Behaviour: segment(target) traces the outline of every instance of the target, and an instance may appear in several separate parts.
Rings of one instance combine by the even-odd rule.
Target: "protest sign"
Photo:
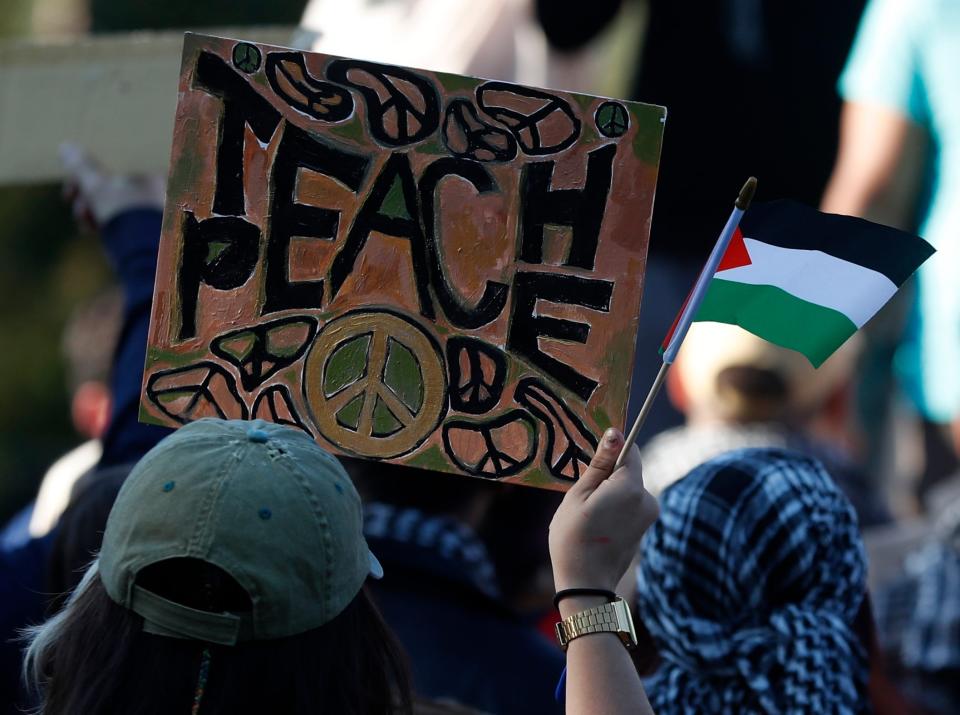
[[[559,92],[187,34],[140,418],[173,426],[204,416],[265,419],[297,426],[337,453],[562,490],[581,474],[604,428],[624,422],[665,111],[660,107]]]
[[[0,39],[0,186],[63,181],[66,175],[57,149],[62,141],[78,144],[113,172],[146,174],[163,171],[169,159],[183,32],[165,31],[161,32],[108,33],[65,38],[39,36],[27,39]],[[293,27],[223,28],[223,32],[274,42],[283,42],[293,34]]]

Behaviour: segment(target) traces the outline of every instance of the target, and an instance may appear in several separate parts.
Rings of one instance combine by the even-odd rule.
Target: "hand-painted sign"
[[[545,90],[187,34],[142,404],[142,420],[175,426],[202,416],[267,419],[301,428],[334,452],[561,490],[580,475],[605,427],[624,422],[665,109]]]

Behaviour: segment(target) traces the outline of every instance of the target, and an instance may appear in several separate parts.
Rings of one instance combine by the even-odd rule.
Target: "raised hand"
[[[549,545],[556,589],[578,588],[593,588],[613,590],[631,562],[643,535],[659,514],[658,502],[644,487],[638,448],[633,447],[623,467],[613,470],[625,437],[617,430],[608,428],[584,474],[571,486],[550,524]]]
[[[109,173],[93,157],[76,144],[62,143],[59,150],[61,160],[67,175],[64,190],[65,198],[71,203],[75,219],[95,229],[106,225],[113,217],[126,210],[136,208],[154,208],[162,211],[165,194],[165,179],[158,175],[131,176]]]

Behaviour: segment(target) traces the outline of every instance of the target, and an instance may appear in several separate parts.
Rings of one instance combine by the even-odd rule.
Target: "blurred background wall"
[[[67,362],[62,347],[64,329],[75,309],[89,301],[111,283],[111,273],[94,236],[79,230],[61,196],[61,185],[0,186],[0,407],[0,520],[4,521],[33,495],[40,476],[59,455],[82,440],[71,426]],[[305,3],[301,0],[163,0],[5,0],[0,6],[0,41],[39,39],[62,42],[86,33],[254,25],[297,25]]]

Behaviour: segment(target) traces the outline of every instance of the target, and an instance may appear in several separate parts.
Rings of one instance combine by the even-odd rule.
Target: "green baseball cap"
[[[109,515],[99,559],[100,577],[111,600],[143,616],[145,632],[224,644],[292,636],[318,627],[332,620],[356,597],[368,575],[380,578],[382,569],[364,541],[361,500],[342,465],[302,431],[261,421],[204,419],[185,425],[159,443],[137,463],[126,480]],[[170,601],[136,584],[137,574],[147,566],[173,558],[196,558],[223,569],[245,589],[253,604],[252,611],[241,614],[205,612]]]

